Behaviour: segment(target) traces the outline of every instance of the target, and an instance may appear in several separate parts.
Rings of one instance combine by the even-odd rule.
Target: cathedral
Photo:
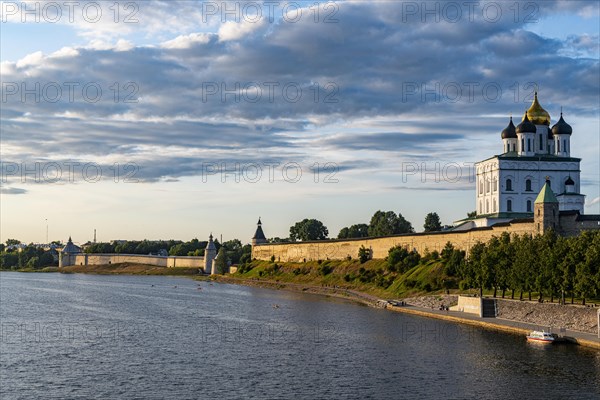
[[[550,114],[540,105],[536,91],[532,105],[524,114],[520,123],[515,126],[511,116],[507,127],[501,132],[502,146],[502,153],[477,163],[475,167],[476,175],[476,217],[471,219],[463,228],[490,226],[500,222],[507,222],[515,219],[533,217],[535,200],[546,183],[556,195],[560,212],[569,211],[583,215],[585,197],[580,191],[580,159],[571,156],[571,148],[570,141],[573,129],[565,120],[562,113],[558,121],[552,127]]]

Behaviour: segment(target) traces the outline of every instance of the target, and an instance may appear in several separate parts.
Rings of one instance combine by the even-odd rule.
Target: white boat
[[[556,339],[556,335],[548,332],[542,331],[533,331],[528,335],[527,336],[527,340],[532,342],[545,343],[553,343]]]

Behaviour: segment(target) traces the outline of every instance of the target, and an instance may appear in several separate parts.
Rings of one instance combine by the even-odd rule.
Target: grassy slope
[[[252,268],[249,272],[232,274],[234,277],[246,279],[255,279],[303,284],[317,286],[336,286],[359,291],[380,297],[403,297],[426,292],[425,288],[428,284],[431,289],[441,290],[439,283],[443,279],[448,279],[443,273],[443,267],[438,261],[432,261],[415,267],[404,273],[394,273],[386,271],[387,265],[386,260],[370,260],[363,264],[356,260],[348,261],[331,261],[298,263],[274,263],[266,261],[255,261],[251,263]],[[366,282],[361,281],[360,276],[361,267],[373,275],[370,279],[363,271]],[[327,268],[332,268],[331,272],[324,275],[321,271]],[[349,280],[344,279],[347,275]]]

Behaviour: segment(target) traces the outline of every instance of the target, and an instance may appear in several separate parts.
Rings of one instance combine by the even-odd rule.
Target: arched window
[[[531,152],[531,140],[529,137],[527,140],[527,151],[530,152]]]
[[[532,191],[532,184],[530,179],[527,179],[526,182],[526,189],[524,190],[528,191]]]
[[[507,191],[511,191],[513,190],[512,187],[512,181],[511,179],[507,179],[506,182],[506,189]]]
[[[493,202],[493,212],[496,212],[497,204],[496,199],[494,199]]]
[[[557,152],[560,152],[560,141],[558,138],[556,142],[557,148]]]
[[[531,204],[531,200],[527,200],[527,212],[531,212],[532,210]]]
[[[543,136],[541,133],[539,136],[539,150],[542,151],[543,149]]]
[[[513,200],[509,199],[507,201],[507,210],[508,212],[512,212],[512,201]]]
[[[479,189],[479,193],[482,194],[483,192],[483,181],[480,181]]]

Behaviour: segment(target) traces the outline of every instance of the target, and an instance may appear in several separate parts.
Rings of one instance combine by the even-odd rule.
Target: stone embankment
[[[513,300],[498,300],[498,318],[502,318],[517,321],[538,325],[542,328],[550,327],[556,329],[563,328],[570,330],[589,333],[593,334],[597,333],[597,316],[598,308],[575,305],[560,305],[556,303],[543,303]]]
[[[541,328],[551,328],[556,331],[562,328],[569,330],[594,334],[597,333],[597,307],[588,307],[577,305],[560,305],[556,303],[544,303],[504,299],[498,299],[498,318],[537,325]],[[403,299],[406,303],[415,306],[437,310],[442,306],[451,306],[457,303],[458,296],[454,295],[436,295],[432,296],[426,296],[414,297]]]

